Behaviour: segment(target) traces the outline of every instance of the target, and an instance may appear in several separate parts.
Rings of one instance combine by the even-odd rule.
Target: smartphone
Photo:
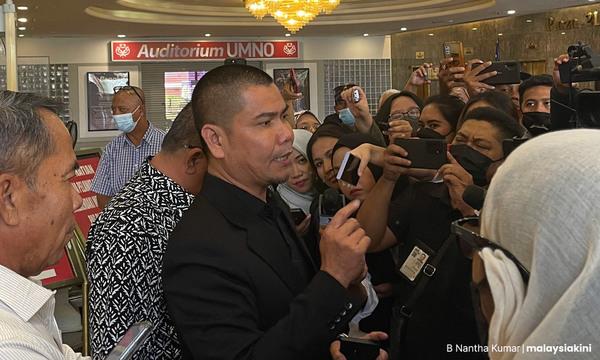
[[[480,72],[479,74],[487,73],[493,71],[497,71],[496,75],[482,81],[483,82],[489,85],[520,84],[520,64],[516,61],[498,61],[496,62],[492,62],[490,66]],[[481,63],[474,63],[472,66],[473,69],[481,65]]]
[[[505,159],[512,151],[513,151],[519,146],[523,143],[529,139],[527,138],[513,138],[511,139],[504,139],[502,143],[503,153]]]
[[[449,58],[449,57],[453,58],[453,61],[449,63],[449,67],[455,67],[464,66],[465,62],[464,56],[464,52],[462,42],[458,41],[447,42],[443,43],[443,58]]]
[[[336,178],[345,182],[352,185],[356,186],[359,180],[358,169],[360,162],[360,158],[356,157],[347,151],[343,159]]]
[[[290,209],[292,216],[294,220],[295,225],[299,225],[307,216],[302,209],[298,208],[293,208],[291,209]]]
[[[141,321],[133,324],[117,344],[115,348],[109,353],[105,360],[130,360],[136,351],[144,342],[151,332],[153,326],[151,322],[147,321]]]
[[[380,350],[380,343],[376,341],[365,339],[349,337],[339,337],[340,343],[340,352],[345,356],[347,360],[371,360],[375,359],[379,356]]]
[[[360,100],[360,94],[358,89],[353,89],[352,94],[352,99],[354,103],[358,103]]]
[[[411,168],[438,169],[443,165],[447,163],[447,145],[446,140],[442,139],[396,139],[394,143],[407,151],[408,153],[407,159],[411,161]]]
[[[291,84],[292,90],[294,93],[298,93],[299,91],[299,85],[297,77],[294,68],[291,68]]]

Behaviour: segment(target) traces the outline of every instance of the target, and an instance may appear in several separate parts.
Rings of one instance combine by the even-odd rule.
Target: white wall
[[[17,39],[17,53],[18,57],[27,56],[49,56],[50,63],[84,64],[107,64],[110,60],[110,41],[120,39],[110,38],[25,38]],[[300,55],[298,60],[356,59],[379,59],[391,57],[390,36],[373,36],[367,37],[359,36],[357,37],[327,37],[305,38],[298,37],[280,38],[272,38],[268,40],[294,40],[300,43]],[[240,39],[210,38],[210,41],[264,41],[264,38],[248,39]],[[137,40],[133,38],[120,40]],[[182,40],[198,40],[196,39],[178,39]]]
[[[86,117],[85,96],[85,89],[81,73],[91,68],[102,68],[102,71],[119,71],[125,66],[141,69],[139,62],[126,62],[116,63],[110,61],[110,41],[124,39],[108,38],[55,38],[51,37],[35,38],[17,38],[17,57],[48,57],[51,64],[69,64],[70,100],[70,110],[73,120],[82,119]],[[283,60],[279,59],[262,61],[266,69],[282,62],[311,68],[311,83],[315,88],[319,83],[318,62],[323,60],[344,59],[391,59],[391,36],[373,36],[367,37],[357,36],[355,37],[323,37],[309,38],[295,37],[267,38],[271,40],[291,40],[299,42],[299,59]],[[87,127],[84,120],[80,125],[80,136],[78,142],[78,148],[89,148],[102,147],[115,136],[95,135],[93,139],[85,136]],[[317,115],[323,118],[326,114],[323,97],[321,93],[322,89],[315,89],[311,87],[311,93],[315,95],[310,108],[317,109]],[[268,39],[263,38],[210,38],[209,41],[264,41]],[[209,40],[205,38],[198,39],[176,39],[182,41]],[[139,75],[139,80],[135,83],[139,83],[144,74],[132,74],[135,76]],[[147,40],[162,40],[160,39],[143,39]],[[133,38],[125,40],[137,40]]]

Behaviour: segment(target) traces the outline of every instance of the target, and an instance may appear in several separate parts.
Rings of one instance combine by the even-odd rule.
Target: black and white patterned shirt
[[[147,319],[155,325],[150,336],[136,353],[133,359],[177,359],[181,357],[179,343],[174,327],[167,313],[161,277],[163,257],[170,234],[192,202],[194,197],[179,185],[150,165],[148,158],[139,170],[111,200],[91,227],[86,244],[86,253],[89,282],[89,320],[92,358],[96,360],[105,358],[132,324]]]

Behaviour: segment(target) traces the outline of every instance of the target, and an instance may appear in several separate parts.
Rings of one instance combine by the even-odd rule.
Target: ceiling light
[[[364,37],[368,37],[370,35],[368,33],[364,33],[363,35]]]
[[[127,36],[124,34],[118,34],[117,37],[120,38],[124,38]]]
[[[405,27],[403,27],[399,30],[403,31],[407,31],[407,28]]]
[[[27,22],[27,18],[18,18],[18,20],[17,18],[18,22],[23,22],[23,23]]]
[[[205,37],[209,37],[212,35],[209,33],[204,34]]]
[[[286,37],[290,37],[292,35],[290,33],[286,33],[285,35]]]
[[[532,23],[532,19],[527,19],[526,22],[528,23]]]
[[[17,6],[17,10],[28,10],[28,7],[26,6]]]
[[[472,30],[475,31],[477,30],[477,27],[473,27]]]
[[[18,37],[24,37],[24,34],[19,34]]]
[[[507,14],[512,15],[516,13],[516,11],[514,10],[509,10],[508,9]]]
[[[561,35],[565,35],[566,33],[565,32],[561,32]]]
[[[273,17],[283,26],[293,34],[299,30],[310,21],[316,17],[319,13],[324,12],[327,14],[331,13],[341,0],[328,0],[324,1],[304,0],[281,0],[277,1],[267,0],[244,0],[245,6],[256,18],[261,19],[268,13]]]
[[[434,36],[434,34],[432,33],[427,34],[430,36]]]
[[[502,36],[504,34],[502,33],[498,33],[498,36]]]
[[[17,28],[19,29],[17,30],[26,30],[26,27],[22,26]]]

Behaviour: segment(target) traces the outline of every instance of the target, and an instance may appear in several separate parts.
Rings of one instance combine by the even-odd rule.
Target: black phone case
[[[447,142],[443,139],[396,139],[395,144],[405,149],[408,153],[407,159],[411,160],[411,168],[438,169],[443,165],[447,163]]]
[[[293,218],[294,220],[295,225],[299,225],[307,216],[302,209],[296,208],[290,210]]]
[[[520,84],[520,64],[516,61],[497,61],[499,62],[494,62],[488,67],[480,72],[479,74],[487,73],[493,71],[497,71],[497,75],[491,77],[482,81],[483,82],[489,85]],[[481,65],[481,63],[474,63],[472,66],[473,69]]]
[[[340,351],[345,356],[347,360],[371,360],[376,359],[379,354],[380,344],[375,341],[364,339],[348,337],[340,337],[339,339],[341,342]]]

